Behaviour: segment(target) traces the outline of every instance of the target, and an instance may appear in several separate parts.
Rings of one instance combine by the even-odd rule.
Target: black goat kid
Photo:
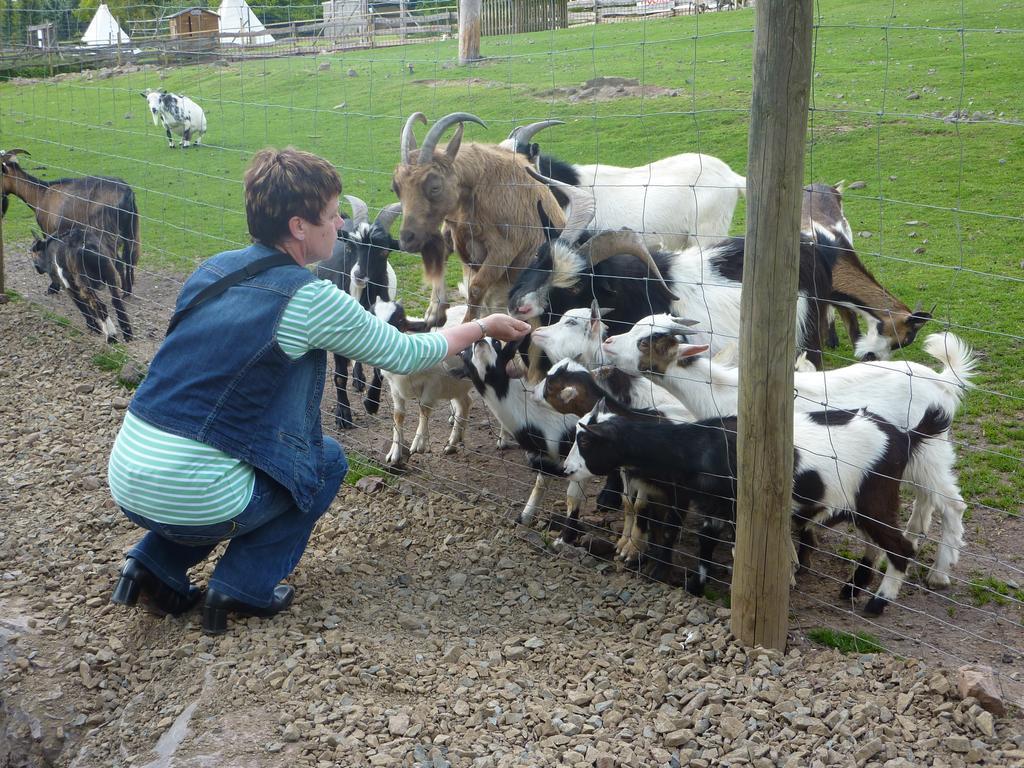
[[[357,197],[346,195],[353,209],[353,217],[345,220],[345,226],[339,234],[331,257],[317,266],[317,275],[334,283],[340,289],[356,298],[366,311],[370,311],[378,298],[384,301],[394,301],[397,289],[397,279],[388,261],[391,251],[400,249],[398,242],[390,233],[390,228],[401,212],[401,204],[392,204],[382,209],[372,224],[368,220],[368,205]],[[335,415],[336,426],[340,429],[349,429],[355,426],[347,393],[349,359],[339,355],[334,355],[334,378],[337,400]],[[368,387],[361,362],[355,362],[352,374],[354,390],[360,392],[367,390],[362,402],[367,413],[374,414],[379,410],[383,374],[376,368]]]
[[[105,286],[109,290],[113,307],[125,342],[133,341],[133,333],[123,301],[120,274],[116,267],[116,245],[111,237],[103,237],[89,229],[77,227],[40,240],[37,236],[32,247],[34,266],[39,274],[48,274],[51,281],[49,292],[56,292],[55,287],[64,286],[84,318],[89,330],[105,335],[108,344],[116,341],[116,330],[105,305],[96,292]]]

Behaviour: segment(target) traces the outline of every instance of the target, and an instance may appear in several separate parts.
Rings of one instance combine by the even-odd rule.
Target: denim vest
[[[267,269],[190,310],[164,341],[151,363],[148,374],[134,395],[129,411],[166,432],[207,444],[264,472],[289,490],[302,512],[308,512],[313,497],[324,483],[323,448],[320,412],[326,369],[326,352],[315,349],[292,361],[278,345],[274,335],[287,304],[298,289],[317,278],[298,264]],[[245,249],[221,253],[202,264],[186,281],[177,302],[177,310],[186,305],[203,287],[259,258],[273,254],[274,250],[256,243]]]

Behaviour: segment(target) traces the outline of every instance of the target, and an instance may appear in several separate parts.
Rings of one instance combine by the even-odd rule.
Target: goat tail
[[[739,192],[740,196],[745,198],[746,194],[746,178],[734,172],[732,182],[735,185]]]
[[[943,407],[936,405],[932,405],[925,412],[918,424],[909,430],[909,435],[912,453],[921,442],[927,439],[937,437],[944,434],[950,429],[952,422],[952,414]]]
[[[129,296],[133,294],[134,284],[134,270],[140,255],[141,247],[140,217],[137,206],[135,195],[131,189],[127,187],[119,208],[119,216],[123,218],[119,223],[119,234],[122,241],[121,248],[120,271],[122,278],[122,287],[125,294]]]
[[[975,386],[970,380],[974,374],[978,361],[970,346],[960,338],[949,332],[930,334],[923,342],[925,352],[944,365],[944,369],[937,376],[951,387],[958,403],[965,389]]]

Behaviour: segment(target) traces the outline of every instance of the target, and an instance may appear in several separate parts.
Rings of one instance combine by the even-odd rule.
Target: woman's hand
[[[506,314],[494,313],[480,320],[486,330],[486,335],[501,341],[517,341],[530,332],[531,328],[530,324],[522,320],[514,318]]]

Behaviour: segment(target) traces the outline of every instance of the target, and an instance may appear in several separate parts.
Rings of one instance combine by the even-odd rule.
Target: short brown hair
[[[247,222],[249,231],[254,240],[270,246],[277,245],[289,235],[289,220],[296,215],[311,223],[320,223],[324,209],[332,198],[340,195],[342,188],[341,181],[333,166],[322,157],[290,147],[280,150],[266,148],[255,154],[244,175],[244,191]]]

